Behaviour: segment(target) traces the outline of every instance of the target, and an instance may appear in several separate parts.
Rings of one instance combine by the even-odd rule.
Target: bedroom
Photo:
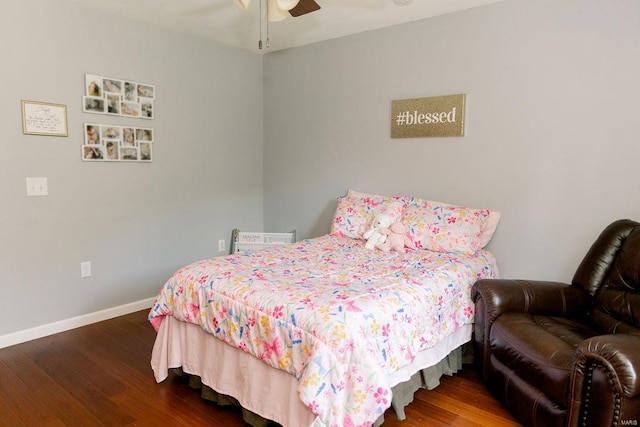
[[[296,229],[302,238],[327,232],[337,197],[350,188],[386,194],[402,193],[497,210],[504,215],[489,248],[496,256],[503,276],[569,279],[591,238],[615,217],[639,217],[638,134],[640,51],[640,7],[636,1],[552,1],[512,0],[422,21],[262,56],[138,22],[125,21],[114,15],[95,14],[71,1],[13,0],[0,19],[4,42],[2,75],[7,86],[0,106],[4,144],[1,164],[3,209],[0,283],[3,293],[0,339],[9,343],[111,314],[143,308],[175,269],[192,260],[217,255],[217,242],[237,227],[281,231]],[[152,164],[93,164],[79,161],[81,124],[92,119],[81,111],[82,78],[86,72],[152,82],[158,90],[157,116],[153,124],[158,138]],[[468,97],[465,137],[446,139],[391,140],[387,123],[390,100],[463,92]],[[64,103],[69,109],[69,138],[52,138],[21,135],[19,101],[25,99]],[[49,197],[25,197],[25,176],[46,176],[49,180]],[[94,275],[81,280],[78,263],[91,260]]]

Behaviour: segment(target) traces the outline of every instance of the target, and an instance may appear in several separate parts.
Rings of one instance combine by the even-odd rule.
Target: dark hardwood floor
[[[238,427],[245,426],[238,409],[218,406],[204,400],[179,377],[171,375],[164,383],[156,384],[149,363],[155,332],[146,319],[146,310],[18,345],[0,349],[0,426],[211,426]],[[447,426],[514,426],[518,425],[503,407],[495,401],[479,382],[473,370],[467,366],[462,372],[451,377],[443,377],[440,386],[433,391],[419,390],[414,400],[406,409],[407,419],[399,422],[391,409],[385,415],[384,427]]]

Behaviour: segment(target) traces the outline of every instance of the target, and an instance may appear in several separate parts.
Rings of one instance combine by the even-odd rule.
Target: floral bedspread
[[[298,391],[300,398],[316,415],[315,427],[370,426],[391,405],[391,389],[386,379],[389,374],[411,363],[416,353],[433,346],[450,333],[473,321],[474,307],[470,298],[470,288],[477,279],[498,277],[497,267],[492,253],[480,251],[473,257],[420,250],[406,253],[371,251],[364,248],[363,241],[330,235],[252,253],[232,255],[195,262],[180,269],[163,286],[148,317],[157,329],[163,316],[171,315],[180,320],[200,325],[205,331],[230,344],[252,354],[273,367],[289,372],[299,380]]]

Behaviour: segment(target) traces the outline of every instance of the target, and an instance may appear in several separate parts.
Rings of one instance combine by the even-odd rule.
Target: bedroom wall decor
[[[21,101],[22,109],[22,115],[23,133],[31,135],[61,136],[64,137],[68,136],[67,123],[67,116],[66,105],[23,100]]]
[[[152,162],[152,152],[154,136],[154,132],[152,128],[145,128],[126,126],[120,126],[89,123],[84,123],[84,142],[81,148],[82,161],[127,161],[148,162]]]
[[[102,76],[94,74],[85,74],[85,95],[83,95],[83,111],[89,113],[112,115],[134,118],[154,119],[155,85]],[[153,128],[118,125],[90,123],[84,123],[84,141],[81,147],[81,157],[83,161],[112,161],[151,162],[154,136]]]
[[[391,138],[427,137],[464,136],[464,123],[466,94],[456,94],[443,96],[409,99],[392,101],[391,126]]]
[[[100,76],[93,74],[85,74],[85,94],[83,97],[83,111],[90,113],[114,115],[148,119],[154,119],[155,86],[150,84],[143,83],[139,83],[132,81]]]

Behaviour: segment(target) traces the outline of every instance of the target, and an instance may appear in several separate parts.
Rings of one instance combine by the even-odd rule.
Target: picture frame
[[[84,128],[84,145],[101,145],[101,125],[97,124],[89,123],[85,123]]]
[[[155,118],[155,111],[156,87],[151,84],[104,76],[97,74],[86,73],[84,80],[85,92],[82,98],[82,112],[151,120]],[[94,162],[101,161],[111,162],[115,161],[130,162],[152,162],[153,155],[154,129],[146,127],[138,127],[130,125],[120,125],[89,123],[84,123],[84,142],[81,148],[82,160]],[[66,126],[66,106],[65,108],[65,128]]]
[[[117,94],[122,95],[123,89],[123,82],[122,80],[107,78],[103,78],[103,90],[106,95],[106,93]]]
[[[136,146],[135,137],[135,128],[131,127],[123,127],[122,135],[123,137],[122,144],[125,146]]]
[[[139,97],[139,103],[141,108],[140,113],[140,117],[144,119],[154,119],[154,100],[151,98]]]
[[[138,97],[137,92],[137,84],[134,82],[128,81],[124,81],[123,86],[123,100],[132,102],[136,101]]]
[[[138,161],[139,155],[139,151],[138,147],[120,147],[119,153],[120,153],[119,157],[121,161]]]
[[[139,103],[135,102],[126,101],[122,101],[121,104],[121,115],[124,116],[140,117],[141,113],[141,107]]]
[[[122,138],[122,127],[118,126],[105,125],[101,125],[101,134],[103,145],[108,140],[114,141],[112,140],[120,141]]]
[[[105,142],[105,150],[104,161],[119,161],[119,154],[120,142],[117,140],[109,140]]]
[[[149,98],[155,99],[155,87],[154,85],[139,83],[137,85],[137,95],[138,97]]]
[[[92,74],[85,74],[85,95],[88,96],[103,97],[103,84],[104,78],[98,75]]]
[[[87,73],[84,80],[85,91],[83,98],[83,111],[89,113],[115,115],[153,120],[155,116],[155,110],[154,105],[156,97],[156,86],[151,84]]]
[[[149,128],[135,128],[135,140],[138,144],[141,142],[153,142],[154,138],[153,137],[153,129]]]
[[[83,111],[88,113],[92,113],[101,114],[105,113],[105,98],[101,97],[93,96],[83,96]]]
[[[104,158],[104,147],[100,145],[81,145],[82,153],[82,161],[102,161]]]
[[[121,111],[122,95],[114,93],[105,93],[106,107],[106,114],[121,115]]]
[[[152,160],[153,143],[149,142],[140,142],[139,145],[139,161],[144,162],[151,162]]]
[[[95,162],[100,161],[112,162],[116,161],[131,162],[152,162],[153,158],[153,148],[154,130],[151,128],[144,128],[129,126],[100,124],[92,123],[84,123],[84,143],[82,146],[82,160]]]
[[[66,105],[35,101],[21,100],[23,134],[33,135],[68,137],[67,113],[67,109]]]

